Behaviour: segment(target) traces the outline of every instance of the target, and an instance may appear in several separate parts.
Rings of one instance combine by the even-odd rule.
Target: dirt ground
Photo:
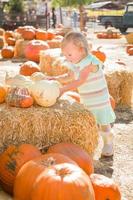
[[[113,158],[109,159],[102,159],[100,158],[100,154],[102,146],[102,140],[99,141],[99,145],[97,149],[96,153],[94,157],[95,163],[95,172],[103,174],[109,177],[111,177],[119,184],[122,195],[122,200],[133,200],[133,110],[129,108],[117,107],[115,111],[117,117],[116,121],[114,125],[115,136],[114,141],[114,154]],[[113,68],[123,67],[129,69],[129,70],[133,70],[133,56],[128,56],[125,51],[125,46],[128,44],[123,36],[121,39],[111,40],[100,40],[96,39],[96,37],[93,32],[90,32],[88,36],[88,37],[92,43],[93,41],[93,47],[95,48],[99,46],[102,46],[102,50],[104,50],[107,56],[106,69],[104,70],[107,70]],[[11,198],[3,193],[4,192],[0,192],[0,200],[11,200]],[[7,63],[0,62],[0,69],[3,70],[3,65],[7,66]],[[117,61],[121,61],[125,65],[119,65],[115,62]],[[10,68],[13,63],[8,63],[9,68]],[[17,63],[16,66],[13,67],[16,72],[17,68]]]

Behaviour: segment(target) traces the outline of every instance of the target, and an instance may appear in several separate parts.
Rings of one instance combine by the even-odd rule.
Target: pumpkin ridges
[[[19,170],[25,162],[26,162],[40,155],[41,155],[41,153],[38,149],[38,148],[32,145],[28,144],[23,144],[19,146],[11,145],[0,155],[0,182],[3,189],[7,192],[11,194],[12,194],[13,190],[13,186],[15,178]]]
[[[41,173],[37,180],[34,184],[33,190],[31,192],[31,199],[34,200],[39,199],[37,200],[45,199],[49,200],[53,200],[53,193],[54,195],[54,200],[62,199],[65,200],[72,200],[76,199],[81,200],[93,200],[95,199],[93,190],[92,185],[89,178],[83,171],[83,170],[76,166],[73,167],[73,165],[69,163],[65,163],[63,164],[59,164],[51,167]]]
[[[61,154],[53,153],[51,154],[46,154],[42,155],[37,158],[30,161],[23,165],[18,174],[15,181],[14,188],[14,196],[16,200],[18,199],[21,200],[29,200],[30,198],[30,193],[33,185],[35,181],[41,173],[43,171],[48,167],[52,166],[56,164],[67,162],[71,163],[75,165],[77,165],[76,163],[66,156],[65,156]],[[30,175],[30,179],[28,178]]]
[[[49,146],[48,153],[61,153],[69,157],[77,163],[85,172],[89,175],[94,172],[94,167],[93,162],[91,156],[77,145],[68,143],[61,143],[54,145],[50,147]]]

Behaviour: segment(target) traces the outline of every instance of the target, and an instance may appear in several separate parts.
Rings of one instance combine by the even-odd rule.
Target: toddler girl
[[[111,106],[109,93],[107,85],[104,74],[102,69],[103,65],[97,58],[89,53],[87,38],[79,32],[72,32],[67,33],[63,40],[61,48],[63,54],[66,58],[72,65],[70,74],[67,75],[69,76],[64,78],[64,80],[74,75],[75,80],[73,80],[69,83],[65,85],[61,88],[61,94],[67,91],[77,89],[80,95],[81,103],[85,105],[88,109],[88,110],[92,112],[95,118],[99,128],[99,131],[102,136],[104,145],[102,151],[103,156],[113,156],[113,132],[110,124],[115,121],[115,114]],[[58,80],[62,82],[64,77],[58,79]]]

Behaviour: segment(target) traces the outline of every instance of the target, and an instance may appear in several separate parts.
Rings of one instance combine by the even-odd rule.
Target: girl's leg
[[[102,151],[102,156],[112,156],[113,154],[113,136],[114,138],[113,134],[113,130],[111,129],[111,125],[104,125],[100,126],[100,133],[102,137],[103,141],[103,145],[104,143]]]

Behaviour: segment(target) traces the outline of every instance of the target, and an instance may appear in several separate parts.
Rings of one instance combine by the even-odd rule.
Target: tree
[[[24,1],[22,0],[9,0],[9,12],[12,13],[23,13],[24,9],[24,3],[23,5]]]
[[[80,29],[81,31],[84,30],[85,23],[84,22],[84,5],[89,4],[94,1],[96,0],[52,0],[52,4],[56,6],[69,7],[77,7],[79,9],[80,17]]]

